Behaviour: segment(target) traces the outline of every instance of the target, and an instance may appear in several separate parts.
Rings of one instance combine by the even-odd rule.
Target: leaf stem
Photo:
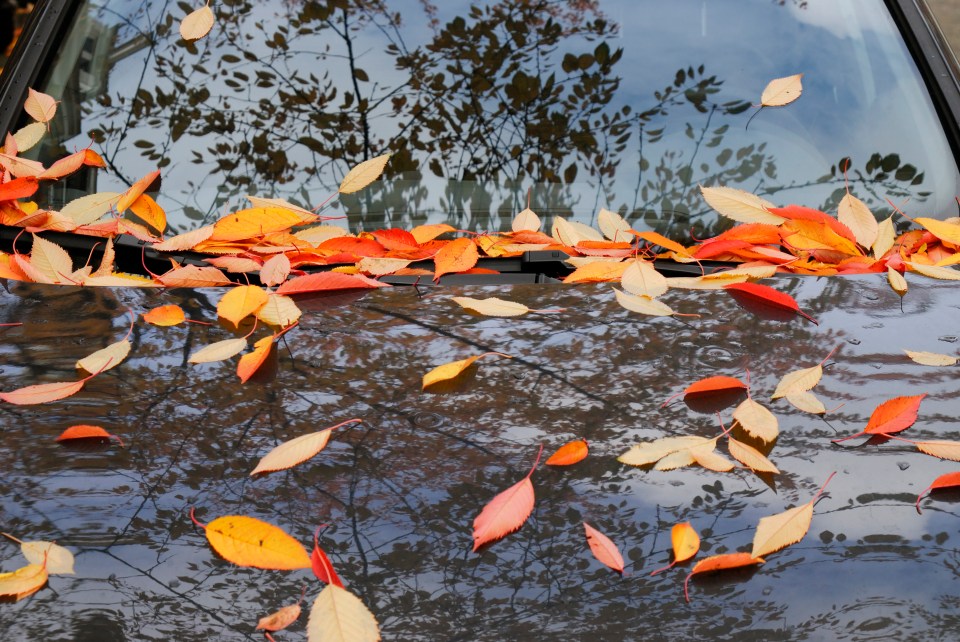
[[[206,525],[198,521],[195,517],[195,510],[193,506],[191,506],[189,512],[189,516],[191,520],[196,526],[204,529],[204,531],[207,527]]]

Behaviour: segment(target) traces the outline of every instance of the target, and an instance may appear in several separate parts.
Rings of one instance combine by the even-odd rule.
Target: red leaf
[[[624,560],[617,547],[608,537],[585,522],[583,524],[585,529],[587,541],[592,552],[596,559],[617,572],[623,573],[624,569]]]
[[[789,295],[767,286],[755,283],[734,283],[723,286],[743,307],[758,306],[769,308],[775,311],[795,313],[818,325],[817,321],[800,309],[798,303]]]
[[[926,394],[914,396],[896,397],[880,404],[873,412],[864,431],[869,434],[890,434],[899,432],[908,428],[916,421],[920,404]]]
[[[695,575],[761,564],[763,564],[765,560],[759,557],[755,558],[748,553],[740,553],[727,554],[717,555],[706,558],[698,562],[684,581],[684,594],[687,602],[689,602],[688,585],[691,578]]]
[[[792,220],[805,220],[818,222],[827,226],[834,232],[852,242],[856,242],[855,236],[851,230],[837,219],[821,211],[806,207],[795,205],[790,205],[780,208],[768,208],[768,211],[778,216]]]
[[[321,581],[328,584],[333,584],[341,588],[345,588],[328,557],[323,550],[319,548],[318,537],[321,527],[316,528],[314,536],[314,548],[311,555],[312,569],[316,577]]]
[[[11,200],[30,197],[38,190],[38,179],[35,177],[21,177],[0,185],[0,201]]]
[[[960,486],[960,472],[953,472],[944,474],[938,477],[925,489],[919,494],[916,503],[916,510],[920,514],[920,503],[923,497],[927,492],[940,489]]]
[[[534,505],[534,489],[530,479],[539,461],[542,451],[542,447],[532,468],[523,479],[495,496],[483,509],[475,519],[473,525],[474,552],[487,543],[495,541],[520,528],[532,512]]]
[[[367,288],[389,287],[389,285],[361,275],[353,275],[336,272],[320,272],[288,280],[281,285],[276,291],[277,294],[297,294],[315,292]]]
[[[379,257],[386,254],[386,249],[379,243],[373,239],[344,236],[329,239],[320,244],[317,248],[318,251],[324,252],[328,252],[332,255],[339,254],[343,254],[351,257],[348,262],[355,262],[364,257]]]
[[[408,231],[398,228],[374,231],[373,236],[383,247],[390,251],[399,252],[415,252],[419,250],[420,246],[415,237]]]
[[[80,439],[97,439],[106,440],[115,439],[121,447],[124,447],[122,440],[118,437],[109,433],[101,427],[90,425],[75,425],[66,429],[55,441],[59,442]]]
[[[747,389],[747,385],[738,379],[733,377],[723,376],[713,376],[698,381],[692,384],[685,389],[683,394],[685,395],[708,393],[741,389]]]
[[[553,455],[546,460],[545,464],[553,466],[566,466],[575,464],[585,459],[588,454],[588,443],[584,440],[577,440],[568,443],[559,448]]]

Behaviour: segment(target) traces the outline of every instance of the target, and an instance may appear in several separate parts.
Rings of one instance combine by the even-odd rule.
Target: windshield
[[[354,2],[216,3],[216,26],[208,37],[191,44],[179,38],[178,23],[192,6],[168,1],[87,0],[80,9],[41,90],[61,100],[62,114],[41,146],[28,154],[47,162],[91,143],[108,166],[44,188],[40,204],[53,208],[93,191],[121,191],[156,167],[162,170],[161,202],[174,233],[195,228],[245,204],[245,194],[284,198],[308,208],[324,202],[350,167],[370,157],[392,151],[384,180],[359,195],[343,195],[326,213],[347,214],[350,231],[446,222],[464,230],[504,229],[527,204],[541,216],[566,216],[592,225],[600,207],[620,212],[637,230],[651,229],[684,241],[725,228],[699,195],[698,184],[736,186],[781,205],[797,203],[834,212],[844,192],[844,165],[851,189],[879,216],[891,212],[886,198],[939,217],[952,215],[960,183],[955,162],[923,84],[881,0],[746,0],[736,5],[696,0],[442,2],[395,0]],[[769,80],[803,72],[803,96],[788,106],[754,109]]]

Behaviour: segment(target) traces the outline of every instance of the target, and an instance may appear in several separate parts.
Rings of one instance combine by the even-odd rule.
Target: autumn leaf
[[[821,379],[823,372],[822,365],[836,352],[837,348],[834,348],[820,363],[815,366],[790,372],[782,377],[777,386],[771,398],[776,399],[790,395],[807,391],[813,388]]]
[[[101,427],[92,425],[79,424],[70,427],[64,430],[54,441],[61,442],[81,439],[97,439],[106,442],[112,439],[116,440],[121,448],[125,446],[119,437],[111,434]]]
[[[277,254],[264,262],[259,274],[261,283],[265,286],[270,287],[276,286],[284,282],[289,275],[291,267],[289,258],[284,254]]]
[[[66,398],[74,394],[83,388],[88,378],[77,381],[40,384],[32,385],[0,394],[1,400],[17,405],[30,405],[50,402]]]
[[[214,231],[214,225],[208,225],[168,238],[164,241],[153,245],[153,249],[164,252],[177,252],[191,249],[210,238]]]
[[[380,177],[391,155],[387,153],[362,162],[350,170],[341,182],[338,191],[341,194],[350,194],[361,190]]]
[[[22,541],[7,533],[2,533],[2,535],[21,545],[21,552],[30,564],[45,566],[48,574],[54,575],[74,575],[75,560],[73,554],[67,549],[52,542],[40,541]]]
[[[237,374],[242,383],[246,383],[253,376],[266,360],[272,349],[274,341],[274,336],[268,336],[262,338],[255,342],[254,346],[254,350],[242,356],[237,367]]]
[[[960,486],[960,472],[952,472],[938,476],[927,488],[920,492],[917,498],[915,506],[918,513],[921,513],[920,507],[920,503],[924,495],[935,490],[947,488],[954,488]]]
[[[624,560],[616,545],[605,535],[585,522],[583,522],[587,541],[590,549],[596,559],[610,568],[620,573],[624,572]]]
[[[821,415],[826,413],[826,409],[822,402],[811,392],[807,391],[797,391],[785,395],[785,399],[792,405],[799,410],[813,414],[817,414]]]
[[[650,574],[651,576],[670,569],[677,564],[690,559],[695,556],[699,550],[700,544],[700,539],[698,534],[689,522],[685,522],[674,525],[671,530],[671,539],[673,555],[673,560],[669,565],[655,570]]]
[[[57,244],[34,234],[30,257],[30,265],[42,274],[47,279],[46,283],[63,283],[66,277],[73,272],[72,261],[68,252]]]
[[[751,305],[769,308],[775,311],[787,311],[801,316],[817,325],[819,324],[814,318],[802,311],[796,301],[789,295],[768,286],[755,283],[732,283],[723,287],[739,303],[749,309]]]
[[[331,562],[326,554],[319,546],[318,538],[322,525],[315,530],[314,537],[314,547],[311,554],[312,569],[315,576],[321,581],[327,584],[332,584],[344,588],[344,584],[337,574]]]
[[[879,225],[871,210],[860,200],[848,192],[841,200],[838,207],[838,220],[849,228],[853,233],[858,243],[865,248],[871,248],[877,239],[879,232]]]
[[[802,94],[802,81],[803,73],[775,79],[769,82],[763,91],[761,98],[761,105],[765,107],[778,106],[784,106],[796,100]]]
[[[650,442],[643,442],[634,446],[630,450],[618,457],[618,461],[625,464],[642,467],[655,463],[654,470],[666,471],[697,463],[709,469],[724,472],[732,469],[733,464],[714,452],[719,437],[709,438],[687,435],[675,437],[663,437]]]
[[[32,563],[13,572],[5,573],[0,573],[0,597],[11,597],[15,600],[19,600],[34,593],[44,586],[48,579],[48,572],[43,564]]]
[[[567,466],[575,464],[586,458],[588,454],[588,445],[586,441],[581,439],[570,442],[562,446],[552,455],[546,460],[545,464],[552,466]]]
[[[768,516],[760,519],[755,533],[751,557],[760,557],[778,551],[799,541],[806,535],[812,519],[814,506],[835,473],[831,473],[827,480],[810,501],[802,505],[772,516]]]
[[[957,357],[945,354],[917,351],[904,350],[908,357],[915,362],[922,365],[935,366],[951,366],[956,364],[958,360]]]
[[[612,241],[620,242],[630,240],[633,235],[632,226],[621,216],[617,213],[602,207],[597,214],[597,224],[604,237]]]
[[[343,274],[335,272],[319,272],[287,280],[277,288],[276,293],[286,295],[330,291],[390,287],[389,284],[379,282],[360,275]]]
[[[317,597],[311,609],[307,626],[307,642],[377,642],[381,639],[378,624],[374,616],[361,600],[345,589],[334,584],[328,584]]]
[[[743,223],[760,223],[774,225],[782,223],[785,219],[768,211],[774,204],[746,191],[727,187],[707,187],[699,186],[704,200],[717,212],[733,220]]]
[[[99,350],[76,362],[76,367],[88,373],[98,373],[111,369],[124,361],[128,355],[131,349],[131,345],[128,339],[122,339]]]
[[[189,363],[209,363],[228,359],[242,352],[248,346],[246,338],[236,338],[219,341],[206,346],[192,353],[188,359]]]
[[[218,316],[228,320],[237,328],[243,319],[259,310],[267,301],[267,294],[261,287],[250,285],[241,285],[233,288],[224,295],[217,304]]]
[[[285,328],[297,322],[303,313],[293,300],[287,296],[270,293],[267,298],[266,302],[256,313],[256,317],[268,325]]]
[[[943,459],[954,461],[960,461],[960,442],[943,440],[934,440],[930,441],[916,441],[912,442],[917,449],[926,454]]]
[[[760,452],[751,446],[747,444],[730,437],[728,440],[728,448],[731,456],[746,466],[759,473],[766,473],[779,474],[780,472],[774,464],[765,456]]]
[[[116,205],[122,195],[116,192],[99,192],[74,199],[61,208],[60,213],[71,219],[78,225],[85,225],[95,222],[108,212]]]
[[[512,221],[511,228],[513,232],[528,231],[539,231],[541,224],[540,218],[530,209],[526,208],[517,214]]]
[[[684,583],[684,593],[686,601],[690,601],[689,597],[688,586],[690,581],[695,575],[699,575],[721,571],[758,565],[765,563],[764,559],[755,557],[747,553],[730,553],[708,557],[698,562],[687,576]]]
[[[351,423],[360,423],[361,419],[351,419],[320,431],[309,433],[283,443],[273,449],[261,459],[250,475],[254,476],[261,473],[265,473],[288,469],[312,458],[325,448],[333,430]]]
[[[438,251],[434,258],[435,266],[434,279],[438,280],[443,274],[462,272],[474,267],[479,259],[476,244],[470,238],[460,238],[449,242],[442,249]]]
[[[689,385],[683,392],[684,396],[722,392],[726,392],[732,390],[747,390],[747,385],[740,380],[734,377],[724,376],[712,376],[700,380]]]
[[[533,510],[535,497],[531,477],[539,463],[543,448],[541,447],[535,462],[526,476],[521,480],[495,496],[482,510],[473,523],[474,553],[483,545],[498,540],[521,527]]]
[[[913,221],[921,225],[939,239],[946,241],[954,245],[960,245],[960,226],[955,222],[950,222],[924,217],[916,217]]]
[[[165,286],[170,288],[183,287],[191,288],[200,287],[234,285],[221,270],[214,267],[204,267],[192,265],[188,265],[178,268],[174,268],[156,278]]]
[[[951,268],[931,265],[925,265],[920,263],[908,261],[904,263],[912,270],[923,275],[940,280],[960,280],[960,271]]]
[[[142,315],[145,322],[158,326],[175,326],[185,321],[185,314],[180,306],[171,304],[157,307],[150,310]]]
[[[17,147],[18,153],[26,152],[40,142],[47,131],[46,125],[41,122],[35,122],[23,127],[13,134]]]
[[[24,109],[30,117],[39,123],[47,123],[52,120],[55,115],[57,108],[57,101],[47,94],[28,88],[28,96],[24,105]]]
[[[147,194],[142,194],[130,204],[129,209],[138,217],[156,230],[161,233],[166,229],[166,215],[163,209]]]
[[[651,262],[640,260],[629,261],[621,277],[620,283],[623,289],[633,295],[655,298],[665,293],[669,287],[666,278],[657,271]]]
[[[770,443],[777,439],[779,432],[777,419],[769,410],[751,398],[747,398],[733,411],[733,418],[742,429],[750,435],[766,443]]]
[[[670,316],[676,314],[669,306],[659,301],[648,296],[636,296],[617,289],[613,287],[617,302],[623,307],[629,311],[649,316]]]
[[[297,603],[283,607],[271,614],[263,617],[259,620],[255,630],[261,630],[273,632],[285,629],[300,617],[302,610],[300,604]]]
[[[519,316],[527,313],[531,310],[526,306],[522,304],[493,297],[482,299],[477,299],[469,297],[452,297],[452,300],[462,307],[486,316],[505,317]]]
[[[478,360],[486,356],[490,356],[494,355],[509,359],[513,357],[509,355],[497,352],[489,352],[469,357],[465,359],[447,363],[433,369],[424,375],[422,381],[422,390],[428,390],[428,388],[442,382],[451,380],[457,377],[471,366]]]
[[[582,223],[574,221],[568,221],[560,216],[554,217],[552,236],[558,243],[572,247],[583,241],[601,241],[605,239],[602,234],[596,230]]]
[[[6,183],[0,184],[0,201],[12,200],[30,197],[38,190],[39,183],[36,177],[24,177],[12,180]]]
[[[920,395],[897,397],[886,401],[877,406],[871,415],[866,427],[862,432],[841,439],[831,440],[835,443],[865,435],[892,434],[900,432],[910,427],[917,419],[920,404],[927,395],[925,393]]]
[[[235,565],[273,570],[291,570],[311,567],[310,557],[302,545],[280,528],[252,517],[244,516],[224,516],[216,519],[204,526],[194,519],[191,512],[191,517],[197,525],[203,527],[210,546],[222,557]]]
[[[116,205],[117,212],[123,213],[127,209],[150,188],[149,187],[160,177],[160,170],[154,170],[136,181],[121,196]]]
[[[180,23],[179,32],[182,38],[187,41],[194,41],[206,36],[214,25],[215,17],[213,12],[210,8],[208,4],[187,14]]]

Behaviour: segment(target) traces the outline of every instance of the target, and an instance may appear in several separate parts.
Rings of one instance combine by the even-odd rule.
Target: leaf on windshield
[[[785,399],[792,405],[799,410],[813,414],[817,414],[821,415],[826,413],[826,408],[820,400],[812,392],[806,391],[797,391],[785,395]]]
[[[0,596],[12,598],[15,602],[34,593],[47,584],[48,572],[43,564],[31,563],[13,572],[5,573],[0,573]]]
[[[358,274],[344,274],[336,272],[320,272],[287,280],[277,288],[276,293],[287,295],[326,291],[391,287],[387,284],[377,281]]]
[[[498,317],[511,317],[523,315],[531,311],[526,305],[493,297],[482,299],[477,299],[469,297],[452,297],[452,300],[462,307],[482,315]]]
[[[672,545],[673,559],[670,564],[664,567],[657,569],[650,573],[651,576],[670,569],[677,564],[688,560],[695,556],[699,550],[700,544],[700,539],[698,534],[689,522],[683,522],[673,526],[671,530],[671,541]]]
[[[30,255],[30,265],[47,279],[49,283],[61,283],[65,281],[67,276],[73,272],[72,260],[69,254],[62,247],[35,234],[32,235],[33,243]]]
[[[899,296],[903,297],[908,290],[908,285],[906,280],[901,273],[889,266],[887,271],[888,281],[891,287]]]
[[[302,545],[280,528],[252,517],[235,515],[217,518],[205,526],[206,537],[213,550],[226,560],[239,566],[273,570],[290,570],[310,568],[311,564],[309,555]]]
[[[469,357],[465,359],[447,363],[436,367],[425,374],[422,380],[422,390],[427,390],[432,386],[455,379],[474,364],[478,360],[487,356],[497,356],[509,359],[511,360],[512,356],[497,352],[489,352]]]
[[[649,316],[670,316],[676,314],[669,306],[659,301],[648,296],[636,296],[614,288],[615,296],[617,301],[621,306],[629,311]]]
[[[500,539],[506,535],[519,529],[525,522],[534,508],[535,496],[531,477],[539,463],[542,452],[542,446],[536,460],[527,475],[521,480],[495,496],[482,510],[473,523],[473,551],[476,552],[481,546]]]
[[[268,297],[266,291],[257,286],[249,285],[240,285],[233,288],[223,295],[217,305],[217,312],[218,316],[232,323],[235,327],[239,327],[241,321],[250,315],[258,311],[267,301]]]
[[[255,342],[253,350],[240,358],[237,368],[237,374],[240,379],[241,383],[246,383],[259,369],[266,361],[273,347],[274,336],[268,336],[262,338]]]
[[[955,356],[931,352],[904,350],[907,356],[916,363],[929,366],[951,366],[956,364],[959,359]]]
[[[287,296],[270,293],[265,304],[256,312],[256,317],[261,321],[269,325],[281,328],[285,328],[295,323],[300,319],[302,312],[293,300]]]
[[[633,236],[632,226],[619,214],[605,208],[601,208],[598,213],[597,218],[597,224],[600,230],[607,239],[618,242],[624,242],[632,240]]]
[[[511,228],[513,232],[528,231],[538,232],[541,226],[541,220],[531,209],[527,208],[517,214],[514,218],[512,222]]]
[[[116,205],[117,212],[122,213],[134,203],[139,197],[143,195],[160,176],[160,170],[155,170],[142,177],[132,185],[121,196]]]
[[[799,315],[817,325],[819,324],[815,319],[800,309],[798,303],[789,295],[768,286],[756,283],[733,283],[727,285],[723,288],[742,306],[753,312],[756,307],[769,308],[775,311],[785,311]]]
[[[6,183],[0,184],[0,201],[12,200],[31,197],[36,192],[39,186],[38,179],[34,177],[25,177],[12,180]]]
[[[143,314],[143,318],[145,322],[158,326],[175,326],[185,321],[185,314],[183,310],[180,306],[171,304],[154,308]]]
[[[37,177],[38,179],[55,180],[69,175],[75,172],[84,166],[86,158],[86,149],[59,159]]]
[[[269,287],[277,286],[285,281],[289,275],[291,269],[291,265],[288,257],[284,254],[277,254],[263,263],[259,273],[260,280],[263,285]]]
[[[307,642],[377,642],[381,639],[377,620],[361,600],[345,589],[335,584],[328,584],[320,593],[314,602],[310,612],[307,627]]]
[[[162,242],[153,244],[153,250],[171,252],[190,250],[200,243],[210,238],[214,231],[214,225],[207,225],[197,229],[175,236],[169,238]]]
[[[197,287],[214,286],[233,285],[231,281],[218,269],[214,267],[204,267],[190,265],[173,269],[156,277],[164,286],[172,288],[179,287]]]
[[[477,247],[473,240],[468,238],[458,238],[446,244],[437,253],[434,258],[435,265],[434,280],[439,279],[443,274],[463,272],[474,267],[479,259]]]
[[[99,192],[77,198],[69,202],[60,210],[61,214],[71,219],[78,225],[85,225],[95,222],[112,209],[120,199],[121,194],[116,192]]]
[[[319,535],[322,525],[315,530],[313,538],[314,546],[311,555],[312,570],[315,576],[322,582],[344,588],[344,584],[336,572],[328,556],[319,546]]]
[[[46,134],[47,128],[45,124],[40,122],[35,122],[25,126],[13,134],[18,153],[22,153],[34,147],[43,137]]]
[[[193,11],[185,16],[180,24],[179,31],[182,38],[187,41],[195,41],[207,35],[214,25],[215,17],[213,12],[210,8],[208,4]]]
[[[299,619],[302,609],[299,602],[281,608],[275,612],[259,619],[255,630],[262,630],[271,632],[275,632],[286,628]]]
[[[611,539],[587,523],[583,522],[587,541],[590,549],[596,559],[610,568],[622,574],[624,570],[624,560],[618,548]]]
[[[166,215],[163,209],[158,205],[154,199],[147,194],[142,194],[130,204],[129,208],[134,214],[153,228],[162,234],[166,227]]]
[[[773,553],[800,541],[807,534],[813,515],[814,505],[835,473],[833,473],[809,502],[775,515],[761,518],[757,526],[752,546],[751,556],[759,557]]]
[[[334,429],[352,423],[360,423],[361,419],[352,419],[331,427],[294,438],[277,446],[261,459],[249,476],[253,476],[263,473],[274,472],[291,468],[310,459],[320,453],[326,446]]]
[[[763,91],[761,98],[761,105],[765,107],[784,106],[794,101],[799,98],[802,92],[802,79],[803,73],[775,79],[769,82]]]
[[[191,354],[188,360],[191,363],[210,363],[228,359],[242,352],[248,346],[246,338],[235,338],[220,341],[206,346],[198,350]]]
[[[906,261],[905,265],[909,266],[911,270],[929,277],[941,280],[960,280],[960,271],[946,267],[927,265],[915,262]]]
[[[49,574],[54,575],[74,575],[75,560],[73,554],[67,549],[52,542],[42,541],[22,541],[5,531],[2,535],[21,545],[21,552],[30,564],[44,566]]]
[[[620,283],[623,289],[633,295],[655,298],[665,293],[668,289],[668,280],[655,269],[652,262],[641,260],[632,260],[627,262],[627,266],[621,276]]]
[[[562,446],[552,455],[546,460],[545,464],[552,466],[567,466],[575,464],[585,459],[588,454],[588,445],[586,441],[581,439],[570,442]]]
[[[4,153],[0,153],[0,167],[2,167],[15,177],[38,177],[44,173],[45,167],[39,162],[27,159],[23,159],[15,156]]]
[[[61,442],[76,440],[98,440],[102,443],[106,443],[112,439],[117,441],[121,448],[125,447],[120,437],[111,434],[99,426],[81,424],[72,426],[63,431],[54,441]]]
[[[838,207],[838,220],[849,228],[854,235],[858,244],[865,248],[872,248],[878,237],[879,231],[879,225],[876,219],[865,203],[848,192],[841,200]]]
[[[366,187],[371,183],[380,177],[391,155],[387,153],[368,160],[364,161],[352,168],[342,180],[338,190],[339,194],[352,194]]]
[[[714,187],[705,187],[701,185],[700,190],[705,201],[718,213],[731,219],[743,223],[756,223],[778,225],[783,222],[783,218],[770,212],[768,208],[773,208],[774,204],[749,192],[734,188],[718,186]]]
[[[609,259],[605,257],[595,257],[588,259],[582,259],[591,261],[576,267],[578,268],[562,279],[564,283],[601,282],[617,281],[621,278],[628,264],[618,259]]]
[[[56,113],[58,102],[50,96],[44,93],[28,88],[28,96],[24,104],[24,109],[33,119],[39,123],[47,123],[52,120]]]

